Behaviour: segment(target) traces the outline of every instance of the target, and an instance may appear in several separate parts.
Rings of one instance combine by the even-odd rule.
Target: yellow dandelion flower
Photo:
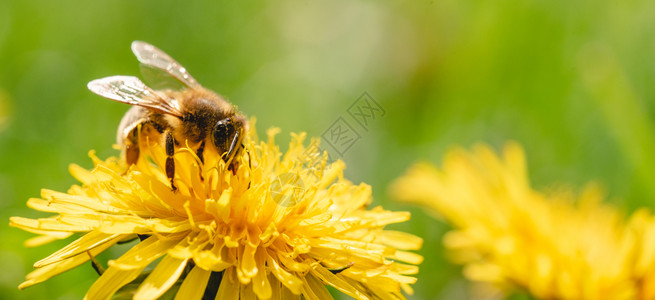
[[[598,187],[591,184],[578,195],[565,189],[541,193],[534,190],[529,186],[524,152],[518,144],[510,143],[505,147],[502,157],[498,157],[489,147],[481,145],[470,152],[458,149],[447,154],[442,172],[427,164],[417,164],[391,186],[391,193],[398,199],[423,205],[437,216],[452,224],[454,229],[445,235],[444,243],[456,263],[464,264],[464,275],[471,280],[491,284],[503,290],[520,289],[540,299],[653,299],[655,293],[655,219],[646,212],[637,212],[627,223],[615,208],[602,203],[603,195]]]
[[[107,262],[108,266],[87,292],[86,299],[106,299],[117,293],[133,293],[134,299],[155,299],[173,287],[178,288],[175,299],[201,299],[215,286],[216,299],[331,299],[327,285],[356,299],[404,299],[402,292],[410,293],[422,257],[406,250],[418,250],[423,240],[410,234],[383,229],[386,225],[409,220],[409,213],[387,211],[380,207],[366,209],[371,202],[371,187],[365,184],[355,185],[343,178],[344,163],[340,161],[328,164],[326,155],[317,152],[317,147],[303,147],[304,134],[294,135],[287,152],[281,153],[273,138],[279,130],[273,129],[268,131],[268,141],[259,141],[252,132],[244,142],[245,150],[237,157],[238,167],[230,171],[216,153],[205,153],[204,165],[190,149],[182,148],[175,153],[177,191],[172,191],[165,174],[165,152],[157,143],[147,146],[149,155],[128,169],[117,157],[102,161],[91,154],[95,167],[91,172],[73,164],[69,171],[83,184],[72,186],[67,193],[43,190],[41,199],[29,199],[28,206],[41,211],[55,213],[53,217],[37,219],[11,217],[11,225],[41,235],[26,244],[36,245],[82,233],[79,238],[53,254],[35,263],[36,270],[30,273],[20,289],[36,284],[88,261],[116,243],[138,237],[143,239],[118,258]],[[127,284],[138,286],[131,290],[126,288]]]
[[[635,283],[637,299],[655,299],[655,216],[648,210],[643,208],[636,211],[631,217],[629,221],[627,230],[632,236],[634,240],[633,253],[633,263],[632,278]]]

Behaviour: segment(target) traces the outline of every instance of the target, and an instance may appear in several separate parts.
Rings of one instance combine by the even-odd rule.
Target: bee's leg
[[[204,164],[204,154],[205,140],[203,140],[200,144],[199,148],[197,149],[196,154],[200,160],[201,164],[205,165]],[[202,172],[202,167],[198,169],[200,169],[200,179],[201,181],[204,180]]]
[[[136,164],[137,161],[140,153],[140,150],[138,144],[126,144],[125,148],[126,154],[126,161],[129,167],[130,166]]]
[[[237,152],[240,150],[239,144],[241,144],[242,137],[242,133],[241,130],[236,130],[235,134],[232,140],[229,148],[226,154],[227,161],[225,162],[229,165],[228,167],[229,171],[230,169],[233,173],[237,171],[234,169],[235,163],[232,161]]]
[[[136,163],[138,160],[140,154],[140,150],[138,140],[138,133],[135,127],[135,130],[132,130],[126,138],[125,141],[125,148],[126,160],[128,167]]]
[[[166,162],[165,169],[167,177],[170,181],[172,191],[176,191],[177,189],[174,183],[175,167],[174,159],[174,155],[175,139],[170,131],[166,131],[165,136],[165,149],[167,157]]]
[[[137,163],[140,153],[139,145],[138,140],[138,132],[136,128],[130,132],[125,138],[123,142],[124,142],[125,159],[127,164],[127,167],[124,172],[123,175],[127,173],[129,169],[129,167]]]

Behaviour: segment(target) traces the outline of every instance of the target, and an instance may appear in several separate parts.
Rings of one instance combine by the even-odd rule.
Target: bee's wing
[[[186,69],[166,53],[154,46],[145,42],[139,41],[134,41],[131,47],[133,52],[139,61],[140,62],[145,65],[152,68],[161,70],[174,77],[188,87],[193,88],[200,87],[200,84],[188,73]]]
[[[175,99],[171,99],[153,90],[140,81],[137,77],[129,76],[112,76],[94,80],[88,83],[89,90],[103,97],[120,102],[143,107],[159,112],[181,117],[183,115],[180,109],[179,105]]]

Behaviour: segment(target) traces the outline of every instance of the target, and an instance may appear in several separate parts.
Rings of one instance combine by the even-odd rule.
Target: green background
[[[392,202],[387,195],[387,185],[417,159],[440,163],[443,153],[455,145],[468,147],[477,142],[487,142],[497,148],[509,140],[519,141],[526,149],[532,182],[538,189],[561,183],[577,186],[594,179],[606,186],[611,202],[627,213],[640,206],[651,207],[655,196],[655,133],[653,129],[655,88],[655,1],[514,0],[486,1],[437,0],[431,1],[309,1],[204,1],[0,1],[0,220],[5,220],[0,229],[0,299],[79,299],[98,275],[87,265],[20,292],[16,288],[34,263],[65,244],[61,242],[27,250],[21,243],[32,235],[7,226],[9,216],[35,217],[44,215],[25,208],[26,199],[39,196],[41,187],[64,191],[75,182],[66,169],[71,162],[91,167],[87,152],[95,148],[101,157],[118,154],[112,147],[119,120],[128,107],[91,94],[85,87],[89,80],[111,75],[139,75],[139,67],[129,48],[132,40],[145,40],[163,49],[183,64],[200,83],[226,96],[249,116],[256,116],[260,134],[273,125],[283,128],[282,142],[287,143],[289,132],[307,131],[310,136],[320,136],[341,116],[362,136],[341,157],[347,164],[347,179],[372,184],[375,202],[393,210],[412,210],[412,221],[394,227],[426,238],[415,299],[458,299],[469,296],[470,286],[462,277],[460,268],[449,263],[442,253],[441,237],[448,228],[419,209]],[[386,110],[362,129],[346,111],[366,91]]]

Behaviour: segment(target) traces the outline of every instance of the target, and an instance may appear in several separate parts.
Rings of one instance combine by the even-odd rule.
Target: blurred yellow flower
[[[638,211],[627,222],[616,209],[602,203],[603,195],[597,186],[590,184],[578,195],[566,189],[553,190],[544,194],[531,189],[528,179],[524,153],[521,146],[510,142],[504,149],[502,157],[498,157],[488,146],[480,145],[470,152],[458,149],[447,154],[442,172],[427,164],[417,164],[391,186],[391,193],[398,199],[423,205],[438,217],[452,224],[454,229],[445,235],[444,243],[455,262],[464,265],[464,274],[470,280],[491,284],[504,291],[523,290],[540,299],[655,299],[655,218],[644,210]]]
[[[71,187],[67,193],[44,190],[41,199],[30,199],[27,204],[34,209],[58,214],[52,217],[39,219],[12,217],[10,225],[42,235],[28,241],[27,245],[36,245],[82,233],[81,237],[55,253],[35,263],[36,270],[30,273],[20,288],[33,285],[88,261],[116,243],[138,237],[143,239],[120,257],[108,262],[108,267],[88,290],[86,299],[106,299],[117,293],[140,299],[156,299],[173,287],[178,288],[176,299],[200,299],[211,286],[218,287],[216,299],[332,299],[326,285],[357,299],[381,299],[404,298],[401,289],[409,293],[416,278],[409,276],[417,273],[422,257],[406,250],[418,250],[423,240],[410,234],[382,229],[385,225],[409,220],[409,213],[387,211],[379,207],[366,210],[371,201],[371,187],[365,184],[355,185],[343,178],[344,162],[326,163],[327,155],[303,146],[304,134],[294,135],[287,152],[281,154],[274,140],[278,129],[268,131],[268,142],[259,142],[254,133],[247,137],[235,172],[229,171],[216,153],[206,155],[203,165],[190,149],[184,148],[175,153],[177,192],[171,190],[164,171],[165,152],[158,144],[149,145],[149,156],[127,170],[121,160],[112,157],[103,162],[91,154],[95,167],[91,172],[72,164],[70,171],[83,185]],[[126,286],[138,286],[130,290]]]

